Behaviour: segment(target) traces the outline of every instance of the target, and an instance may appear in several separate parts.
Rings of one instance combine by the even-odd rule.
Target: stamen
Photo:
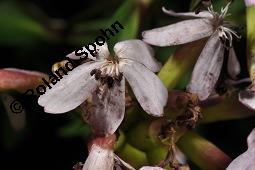
[[[100,81],[101,85],[103,85],[107,84],[109,88],[113,87],[114,84],[120,85],[120,81],[122,80],[122,73],[120,73],[117,59],[115,62],[115,60],[107,59],[104,64],[101,65],[99,69],[93,69],[90,73],[91,76],[95,75],[95,79]]]

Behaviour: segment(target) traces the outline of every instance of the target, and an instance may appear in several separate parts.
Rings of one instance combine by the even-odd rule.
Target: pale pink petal
[[[247,139],[248,147],[249,148],[255,148],[255,127],[250,134]]]
[[[114,155],[113,150],[107,149],[102,148],[97,145],[92,145],[89,155],[84,165],[82,170],[113,170],[114,164]]]
[[[53,84],[51,89],[47,88],[47,89],[46,93],[40,96],[38,100],[39,105],[43,106],[45,111],[45,112],[52,113],[62,113],[67,112],[77,107],[78,106],[88,98],[97,87],[97,82],[94,77],[91,77],[90,72],[94,69],[99,67],[104,62],[89,62],[81,65],[77,67],[62,78],[58,83],[54,85]]]
[[[207,37],[213,34],[214,30],[213,31],[213,27],[208,19],[200,18],[202,19],[195,19],[182,21],[177,23],[162,27],[153,29],[151,30],[145,31],[142,33],[143,39],[145,42],[153,45],[160,46],[170,46],[182,44],[190,42]]]
[[[162,10],[165,14],[176,17],[186,17],[190,18],[193,17],[208,18],[213,18],[213,16],[210,12],[206,11],[201,11],[197,14],[194,12],[186,12],[176,13],[176,12],[172,10],[168,10],[164,7],[162,7]]]
[[[244,0],[247,7],[250,6],[255,6],[255,0]]]
[[[155,60],[154,56],[154,52],[152,48],[141,40],[126,40],[128,41],[123,41],[116,44],[115,43],[114,50],[115,52],[118,57],[120,58],[133,60],[140,63],[144,65],[152,71],[155,72],[159,71],[160,67],[161,69],[161,64]]]
[[[224,56],[224,47],[221,42],[217,33],[217,32],[211,36],[200,55],[198,60],[195,66],[193,71],[191,80],[188,85],[187,87],[187,91],[191,93],[197,94],[200,100],[205,100],[212,92],[215,86],[220,74],[223,62]]]
[[[86,121],[89,123],[93,130],[94,134],[99,135],[106,135],[113,134],[117,129],[122,121],[124,117],[125,109],[125,82],[124,78],[123,78],[120,85],[114,84],[114,86],[113,87],[109,89],[108,86],[104,86],[104,89],[98,89],[93,93],[92,100],[92,106],[91,110],[88,110],[88,109],[85,102],[81,106],[82,109],[86,118]]]
[[[106,42],[101,46],[100,46],[94,43],[95,48],[91,45],[87,47],[88,48],[92,50],[92,52],[95,51],[95,56],[91,55],[91,54],[86,48],[85,46],[81,48],[83,49],[79,51],[79,53],[83,53],[85,52],[87,53],[80,56],[81,55],[75,55],[75,51],[71,53],[66,56],[67,57],[74,60],[84,59],[86,56],[90,59],[94,60],[98,60],[107,58],[110,54],[109,52],[107,43]]]
[[[143,65],[139,63],[135,62],[133,62],[129,60],[124,61],[123,59],[120,63],[120,70],[129,83],[138,101],[144,110],[148,113],[154,116],[162,116],[163,114],[163,109],[166,104],[168,96],[168,92],[166,88],[158,77],[152,72]]]
[[[228,72],[230,76],[232,79],[236,79],[238,77],[236,77],[240,72],[241,71],[240,64],[238,60],[235,52],[233,48],[230,48],[229,51],[229,56],[227,66]]]
[[[239,92],[239,101],[247,107],[251,109],[255,110],[255,91],[248,89],[247,90],[243,90]]]
[[[157,167],[155,166],[156,167],[149,166],[145,166],[139,169],[140,170],[166,170],[162,168],[161,167]]]
[[[249,136],[247,142],[248,140],[248,150],[242,154],[232,161],[230,165],[228,166],[227,170],[254,170],[255,166],[255,129],[253,129],[253,130]]]

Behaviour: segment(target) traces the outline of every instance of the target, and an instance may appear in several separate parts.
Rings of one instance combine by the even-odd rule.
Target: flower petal
[[[140,170],[166,170],[160,167],[153,167],[149,166],[145,166],[139,169]]]
[[[243,90],[239,92],[239,101],[247,107],[251,109],[255,110],[255,91],[248,89],[244,90]]]
[[[96,145],[92,145],[89,155],[84,165],[82,170],[113,170],[114,164],[114,155],[113,151],[108,149],[104,149]]]
[[[110,54],[109,52],[107,43],[106,42],[101,46],[100,46],[94,43],[94,47],[91,46],[93,45],[87,46],[87,48],[91,49],[91,51],[94,51],[94,48],[96,48],[95,52],[98,53],[95,56],[95,57],[91,55],[89,51],[86,49],[86,46],[82,47],[82,52],[86,52],[87,54],[88,55],[84,54],[79,56],[75,55],[75,51],[71,53],[66,56],[67,57],[74,60],[77,60],[85,58],[86,56],[90,59],[95,60],[100,60],[108,57]]]
[[[43,106],[45,111],[45,112],[52,113],[62,113],[67,112],[77,107],[78,106],[87,99],[96,88],[97,86],[97,81],[92,77],[90,75],[91,70],[92,70],[100,66],[104,62],[89,62],[81,65],[77,67],[65,76],[54,86],[51,89],[47,88],[47,90],[45,94],[39,97],[38,101],[39,105]]]
[[[194,12],[188,12],[176,13],[176,12],[172,10],[168,10],[164,7],[162,7],[162,11],[166,14],[170,16],[179,17],[186,17],[190,18],[192,17],[209,18],[213,18],[213,16],[210,12],[206,11],[201,11],[197,14]]]
[[[230,165],[228,166],[227,170],[241,170],[239,169],[246,170],[253,170],[255,166],[255,129],[253,129],[253,130],[249,136],[248,139],[248,150],[242,154],[232,161]]]
[[[187,87],[187,91],[192,93],[197,94],[200,100],[205,100],[212,92],[219,77],[224,57],[224,47],[221,42],[218,36],[218,35],[217,31],[216,33],[212,35],[206,44],[198,59],[193,71],[191,80]]]
[[[227,66],[228,71],[229,75],[232,79],[236,79],[236,77],[240,72],[241,71],[240,64],[238,60],[235,52],[233,48],[230,48],[229,50],[229,54]]]
[[[177,23],[162,27],[153,29],[151,30],[145,31],[142,33],[143,39],[145,42],[153,45],[160,46],[169,46],[182,44],[190,42],[210,36],[213,32],[213,26],[211,25],[209,20],[207,19],[201,18],[203,19],[195,19],[182,21]]]
[[[154,56],[154,52],[152,48],[141,40],[126,40],[128,41],[123,41],[116,44],[115,43],[114,50],[115,52],[118,57],[120,58],[133,60],[140,63],[144,65],[152,71],[155,72],[159,71],[160,67],[161,69],[161,64],[155,60]]]
[[[88,110],[88,108],[84,102],[81,106],[81,107],[84,113],[86,120],[92,127],[94,134],[99,135],[104,135],[113,134],[117,129],[122,121],[124,117],[125,109],[125,82],[124,78],[123,78],[120,85],[115,84],[112,88],[109,89],[108,86],[104,86],[105,88],[101,90],[100,88],[96,90],[93,94],[92,99],[92,110]]]
[[[0,91],[16,90],[22,93],[23,92],[24,92],[30,88],[34,88],[35,87],[42,82],[42,78],[48,77],[47,76],[47,75],[43,73],[35,71],[29,71],[21,69],[11,68],[6,68],[4,69],[0,69]]]
[[[245,3],[246,7],[253,6],[255,6],[255,0],[245,0]]]
[[[116,170],[135,170],[132,166],[125,162],[120,158],[116,155],[114,157],[114,163],[115,161],[114,165]]]
[[[120,63],[120,70],[128,81],[137,99],[141,105],[144,110],[148,113],[154,116],[162,116],[163,112],[163,109],[166,104],[168,96],[168,92],[166,88],[161,81],[154,73],[149,70],[143,65],[139,63],[131,61],[132,60],[125,60],[127,61],[122,60]]]
[[[255,127],[250,134],[247,139],[248,147],[249,148],[255,148]]]

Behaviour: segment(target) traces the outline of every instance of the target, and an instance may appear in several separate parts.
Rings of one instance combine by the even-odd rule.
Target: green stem
[[[205,39],[201,39],[196,41],[179,46],[174,53],[168,60],[162,68],[158,75],[163,82],[164,84],[169,90],[174,88],[177,84],[188,71],[192,68],[195,63],[197,58],[201,52],[205,44]]]
[[[194,132],[190,131],[187,131],[180,139],[177,144],[178,146],[185,155],[198,166],[202,169],[211,170],[225,170],[231,161],[230,157],[228,156],[213,144],[205,139]]]

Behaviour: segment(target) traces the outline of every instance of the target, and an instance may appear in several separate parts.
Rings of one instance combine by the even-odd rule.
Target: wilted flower
[[[62,113],[70,111],[83,103],[88,97],[92,96],[93,113],[86,115],[88,122],[95,125],[100,130],[99,134],[111,134],[115,132],[124,117],[125,107],[125,78],[127,79],[138,101],[146,112],[154,116],[162,116],[164,107],[167,101],[168,92],[158,77],[153,72],[160,70],[160,64],[155,61],[153,51],[150,47],[140,40],[130,40],[117,43],[114,47],[115,55],[111,57],[106,43],[98,48],[96,56],[92,61],[88,61],[77,67],[66,76],[51,89],[50,89],[37,100],[39,104],[44,107],[46,113]],[[68,57],[78,59],[72,52]]]
[[[153,45],[162,46],[169,46],[182,44],[190,42],[207,37],[210,37],[201,53],[195,66],[192,75],[191,81],[187,87],[187,91],[193,93],[197,94],[200,100],[205,100],[212,92],[215,86],[220,74],[223,63],[224,57],[224,49],[229,49],[228,70],[230,75],[233,79],[238,74],[240,70],[240,66],[237,59],[233,48],[232,47],[232,35],[238,37],[235,31],[232,30],[229,22],[225,20],[230,3],[228,3],[226,7],[221,9],[221,14],[214,11],[212,6],[208,7],[208,11],[202,11],[196,15],[194,12],[180,13],[176,13],[171,10],[166,10],[163,6],[163,12],[171,16],[180,17],[184,17],[195,18],[169,25],[164,27],[158,28],[143,32],[143,41]]]
[[[253,130],[249,136],[248,136],[247,140],[248,146],[248,150],[242,154],[232,161],[230,165],[228,166],[227,170],[253,170],[255,167],[255,129],[253,129]]]

